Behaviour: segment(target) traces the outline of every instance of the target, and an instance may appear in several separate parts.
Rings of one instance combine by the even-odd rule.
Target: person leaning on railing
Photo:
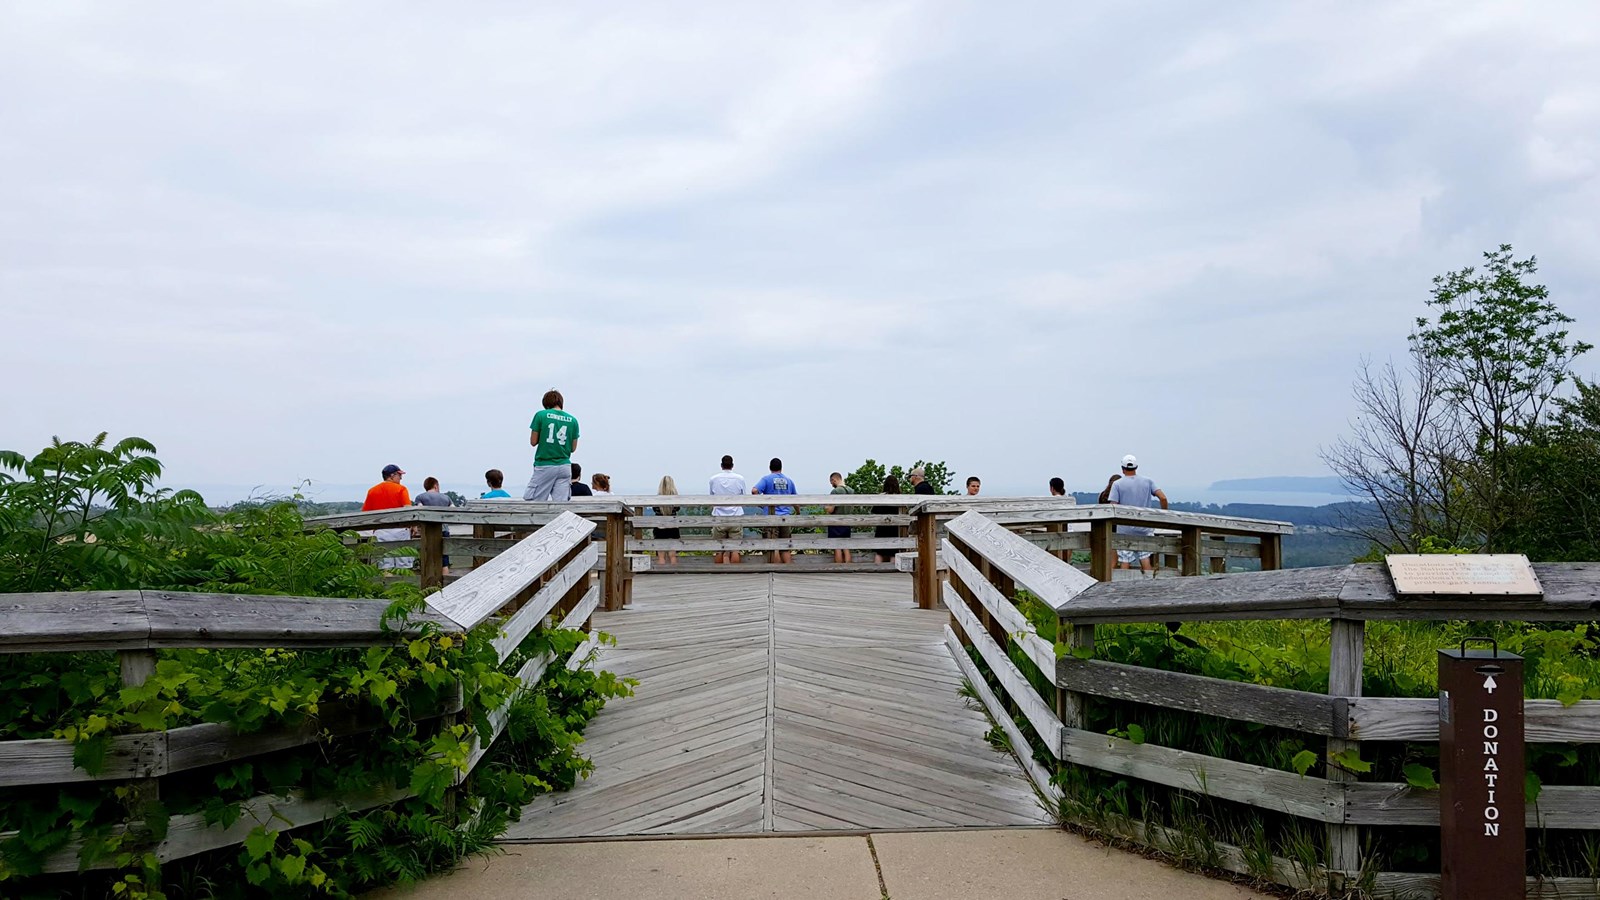
[[[401,483],[405,473],[398,465],[390,464],[382,469],[382,480],[368,491],[361,511],[378,511],[390,509],[402,509],[412,505],[409,490]],[[413,536],[412,529],[405,527],[375,529],[371,535],[377,542],[390,542],[403,541]],[[378,560],[379,569],[411,568],[411,557],[396,557],[385,555]]]
[[[780,458],[774,457],[769,462],[769,474],[761,479],[751,493],[762,495],[796,495],[797,490],[792,480],[782,471],[783,465]],[[765,528],[765,537],[770,538],[788,539],[792,537],[792,529],[789,525]],[[769,550],[768,562],[787,564],[792,562],[793,554],[792,550]],[[767,507],[767,514],[778,516],[789,516],[794,514],[794,506],[785,506]]]
[[[657,492],[658,496],[674,496],[678,494],[674,479],[669,475],[664,475],[660,481]],[[681,530],[676,527],[672,528],[656,528],[651,532],[654,540],[680,540]],[[657,565],[677,565],[677,550],[656,550],[655,561]],[[648,516],[673,516],[677,511],[677,507],[663,505],[655,508],[645,507],[643,515]]]
[[[721,460],[721,471],[709,478],[709,494],[716,496],[743,496],[746,489],[746,481],[743,476],[733,471],[734,461],[732,455],[724,455]],[[716,540],[737,540],[743,537],[742,524],[725,524],[712,526],[712,538]],[[737,506],[714,506],[710,512],[713,517],[735,522],[744,515],[744,507]],[[741,552],[734,550],[716,550],[713,564],[728,562],[739,564],[742,560]]]
[[[893,475],[889,475],[884,480],[881,491],[884,495],[897,495],[901,493],[900,481]],[[899,537],[898,527],[893,525],[879,525],[874,528],[874,538],[894,538]],[[892,562],[896,551],[892,548],[875,548],[877,562]],[[892,515],[900,512],[899,506],[873,506],[869,511],[875,515]]]
[[[842,474],[838,472],[830,473],[831,494],[851,494],[854,492],[844,482]],[[826,531],[827,537],[831,539],[847,539],[851,537],[851,527],[847,525],[829,525]],[[833,550],[834,563],[848,564],[852,561],[852,554],[850,549],[846,547]],[[840,512],[848,512],[850,507],[827,506],[825,512],[831,515]]]

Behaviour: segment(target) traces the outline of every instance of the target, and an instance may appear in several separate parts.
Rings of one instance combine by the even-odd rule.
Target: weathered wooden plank
[[[1344,699],[1298,691],[1103,661],[1064,656],[1054,663],[1057,686],[1080,693],[1293,729],[1320,735],[1342,734],[1346,721]]]
[[[485,557],[484,561],[514,547],[519,541],[510,538],[446,537],[443,543],[444,551],[447,555]],[[473,565],[482,565],[476,561]]]
[[[391,803],[413,796],[411,790],[402,788],[367,795],[310,799],[297,794],[287,796],[261,795],[241,804],[241,816],[231,826],[208,825],[203,812],[173,816],[169,819],[167,837],[156,846],[155,855],[159,861],[166,862],[241,843],[255,827],[262,826],[281,831],[323,821],[347,811],[357,811]],[[82,841],[76,839],[44,860],[42,871],[46,873],[62,873],[79,871]],[[90,869],[115,868],[115,858],[106,858],[86,867]],[[0,842],[12,836],[14,832],[0,833]]]
[[[1345,821],[1351,824],[1437,826],[1439,822],[1439,792],[1418,790],[1402,783],[1351,783],[1342,785],[1345,793]],[[1528,828],[1572,829],[1579,830],[1600,828],[1600,786],[1547,786],[1542,787],[1536,802],[1527,804],[1526,823]]]
[[[598,637],[590,637],[577,647],[569,657],[566,666],[569,671],[576,671],[591,663],[591,654],[595,653],[600,647]],[[598,598],[598,592],[596,588],[596,598]]]
[[[625,554],[629,571],[636,573],[652,571],[654,567],[652,556],[647,553],[636,553],[630,552]],[[595,567],[603,572],[606,562],[606,555],[602,547]]]
[[[1017,727],[1003,703],[997,698],[982,675],[968,656],[965,648],[953,630],[947,624],[944,629],[946,646],[951,656],[968,681],[992,720],[1007,736],[1015,758],[1036,789],[1044,796],[1057,804],[1062,798],[1062,791],[1051,782],[1051,775],[1032,755],[1029,742]]]
[[[93,776],[73,763],[73,745],[70,741],[55,739],[16,740],[0,742],[0,787],[11,787],[104,780],[151,778],[164,773],[168,732],[120,735],[112,739],[99,772]]]
[[[1079,522],[1112,521],[1118,524],[1177,528],[1195,526],[1208,533],[1247,536],[1266,534],[1293,534],[1295,526],[1286,522],[1152,508],[1143,508],[1113,504],[1080,505],[1064,504],[1061,499],[997,500],[985,501],[981,498],[935,497],[927,500],[912,513],[925,509],[940,513],[971,511],[1005,520],[1007,525],[1028,522]],[[1038,513],[1034,516],[1006,515],[1010,513]]]
[[[1055,670],[1056,658],[1053,645],[1041,638],[1023,614],[987,580],[979,572],[960,552],[947,554],[952,577],[958,578],[1000,624],[1034,664],[1048,677]]]
[[[559,628],[572,630],[581,629],[589,620],[598,607],[600,599],[600,590],[598,584],[592,584],[573,608],[563,619],[560,624]]]
[[[1438,703],[1431,699],[1401,698],[1352,698],[1348,705],[1349,728],[1352,739],[1368,741],[1437,741],[1439,736]],[[1580,701],[1568,707],[1555,700],[1524,700],[1526,743],[1600,743],[1600,701]]]
[[[504,552],[428,599],[431,607],[469,629],[488,619],[555,565],[574,547],[585,541],[595,528],[594,524],[568,512],[563,514],[509,551]]]
[[[1010,700],[1017,704],[1040,738],[1053,752],[1061,745],[1059,736],[1063,726],[1054,713],[1006,654],[1003,648],[999,647],[951,586],[945,583],[942,587],[943,603],[1005,689]]]
[[[735,539],[691,538],[671,539],[629,539],[628,546],[629,550],[654,551],[780,550],[785,549],[803,550],[848,549],[887,549],[902,550],[915,548],[915,539],[902,537],[882,538],[867,536],[847,538],[830,538],[819,536],[801,535],[788,538],[757,538]]]
[[[384,720],[381,711],[368,705],[331,704],[323,709],[323,714],[296,727],[270,729],[257,732],[240,732],[224,724],[210,723],[181,727],[166,732],[166,755],[158,774],[164,775],[251,757],[318,742],[326,738],[350,735],[382,727]],[[422,721],[461,711],[462,702],[459,691],[437,704],[414,707],[410,713],[412,720]]]
[[[1339,595],[1351,566],[1339,566],[1168,579],[1103,582],[1084,591],[1071,605],[1069,617],[1076,622],[1102,624],[1122,622],[1203,621],[1233,618],[1328,618],[1339,614]]]
[[[293,648],[378,645],[393,643],[397,634],[384,632],[383,620],[390,603],[381,600],[214,594],[144,591],[145,606],[150,622],[150,647],[155,648]],[[418,623],[428,622],[449,631],[461,630],[451,618],[425,610],[417,616]]]
[[[503,501],[472,501],[465,507],[445,508],[416,506],[387,510],[333,514],[304,520],[307,529],[326,528],[335,530],[368,529],[412,525],[425,521],[436,522],[446,525],[475,525],[482,524],[521,529],[543,527],[568,512],[584,517],[602,517],[607,514],[621,512],[627,508],[621,503],[609,500],[579,499],[563,503],[534,503]]]
[[[647,529],[660,528],[709,528],[715,525],[739,524],[749,528],[774,527],[815,528],[830,526],[869,527],[910,525],[914,520],[910,515],[879,514],[817,514],[782,515],[748,514],[737,517],[719,517],[708,515],[634,516],[631,521],[634,527]],[[729,518],[738,520],[730,523]]]
[[[99,592],[29,593],[0,594],[0,653],[141,649],[149,647],[150,624],[141,593],[137,591],[103,591]]]
[[[1032,544],[1046,550],[1091,550],[1091,537],[1088,532],[1012,532]],[[1111,546],[1115,550],[1133,550],[1172,554],[1182,552],[1181,538],[1174,536],[1147,536],[1113,534]],[[1234,541],[1205,540],[1201,544],[1201,555],[1208,558],[1260,559],[1261,555],[1261,544]]]
[[[520,608],[501,624],[502,634],[492,642],[502,662],[532,632],[568,591],[581,580],[588,577],[599,556],[598,546],[590,542],[578,555],[543,586]]]
[[[286,797],[263,795],[242,804],[242,815],[233,825],[225,827],[207,824],[204,813],[173,816],[170,821],[167,836],[156,848],[157,859],[166,862],[241,843],[257,825],[281,831],[321,822],[344,813],[390,804],[413,795],[407,787],[367,795],[336,798],[308,798],[296,795]]]
[[[1341,789],[1326,780],[1150,744],[1137,744],[1121,738],[1077,729],[1062,729],[1061,757],[1064,761],[1253,806],[1325,822],[1343,822],[1345,797]]]
[[[1384,898],[1392,897],[1407,900],[1431,900],[1440,896],[1441,876],[1437,874],[1390,872],[1378,872],[1373,877],[1373,889],[1376,896]],[[1526,900],[1600,900],[1600,884],[1588,877],[1527,877],[1525,892]]]
[[[1083,593],[1095,585],[1094,579],[974,513],[966,513],[946,525],[947,537],[942,545],[947,557],[959,552],[951,543],[955,539],[988,561],[1059,613]]]
[[[1324,892],[1327,884],[1325,874],[1321,869],[1308,871],[1300,863],[1278,856],[1270,856],[1270,873],[1261,872],[1261,858],[1256,852],[1248,852],[1236,845],[1217,841],[1208,835],[1207,842],[1216,855],[1207,864],[1228,871],[1247,876],[1253,880],[1266,876],[1266,880],[1300,891]],[[1162,826],[1119,817],[1106,817],[1095,822],[1092,827],[1160,851],[1182,855],[1193,843],[1193,835]]]

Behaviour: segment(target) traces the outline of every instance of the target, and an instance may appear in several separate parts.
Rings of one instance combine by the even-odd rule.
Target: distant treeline
[[[1338,527],[1353,515],[1372,511],[1372,505],[1356,502],[1345,502],[1316,506],[1304,506],[1248,503],[1206,504],[1187,502],[1173,502],[1170,507],[1175,510],[1287,522],[1299,526]],[[1097,501],[1098,495],[1094,493],[1076,492],[1073,495],[1079,504],[1091,504]]]

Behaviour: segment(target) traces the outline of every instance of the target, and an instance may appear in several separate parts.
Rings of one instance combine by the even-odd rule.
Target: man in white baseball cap
[[[1121,463],[1122,477],[1109,486],[1108,503],[1145,508],[1150,507],[1152,498],[1158,499],[1163,510],[1169,507],[1168,497],[1150,479],[1138,474],[1138,460],[1133,454],[1123,456]],[[1154,577],[1152,553],[1148,551],[1118,550],[1118,567],[1128,569],[1137,560],[1145,577]],[[1118,533],[1149,536],[1153,534],[1153,527],[1123,525],[1117,528]]]

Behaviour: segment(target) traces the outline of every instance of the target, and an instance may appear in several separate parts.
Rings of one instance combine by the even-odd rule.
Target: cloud
[[[1434,276],[1505,240],[1539,256],[1554,296],[1590,340],[1600,305],[1600,12],[1585,2],[1196,7],[1171,1],[1086,8],[1028,2],[978,7],[907,0],[758,9],[738,4],[637,4],[599,9],[485,2],[464,5],[291,3],[225,8],[191,1],[135,10],[68,2],[10,7],[0,14],[0,318],[12,336],[10,361],[44,387],[4,400],[0,445],[27,448],[54,434],[139,433],[158,441],[174,474],[207,483],[360,482],[377,458],[470,475],[493,463],[513,472],[536,394],[559,384],[584,420],[586,461],[641,486],[734,449],[743,460],[782,452],[800,480],[867,458],[944,458],[998,486],[1054,472],[1086,485],[1131,446],[1175,483],[1317,470],[1316,448],[1344,429],[1349,377],[1361,356],[1398,350]],[[953,427],[981,409],[984,429]]]

